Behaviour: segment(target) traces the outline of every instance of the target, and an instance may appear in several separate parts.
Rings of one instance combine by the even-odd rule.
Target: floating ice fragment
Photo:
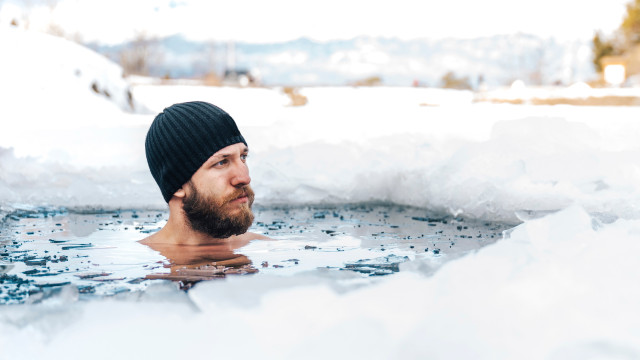
[[[81,279],[89,279],[111,275],[111,273],[101,272],[94,272],[96,273],[92,273],[76,274],[75,276]]]
[[[406,256],[399,256],[392,254],[387,256],[370,259],[363,259],[359,260],[354,263],[348,263],[342,268],[346,270],[351,270],[363,273],[374,273],[377,275],[385,275],[400,271],[399,270],[399,264],[410,259]],[[381,272],[376,270],[386,270]]]
[[[30,266],[42,266],[46,265],[47,261],[46,259],[31,259],[29,260],[25,260],[25,265]]]
[[[4,274],[9,272],[15,265],[13,264],[1,264],[0,262],[0,274]]]

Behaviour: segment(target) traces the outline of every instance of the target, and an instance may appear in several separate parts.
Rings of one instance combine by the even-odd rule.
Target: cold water
[[[201,281],[222,279],[227,276],[260,276],[265,273],[292,277],[297,274],[322,271],[334,278],[371,279],[409,269],[430,273],[447,261],[498,241],[513,224],[466,220],[461,217],[432,215],[418,208],[375,204],[356,204],[339,206],[259,207],[255,208],[256,220],[251,231],[269,236],[274,241],[256,240],[239,249],[216,247],[151,248],[137,242],[161,228],[169,214],[161,211],[71,211],[60,208],[55,209],[39,208],[15,211],[5,216],[0,229],[0,304],[36,303],[56,295],[63,289],[71,287],[77,290],[80,300],[143,292],[151,283],[170,280],[177,287],[187,290]]]

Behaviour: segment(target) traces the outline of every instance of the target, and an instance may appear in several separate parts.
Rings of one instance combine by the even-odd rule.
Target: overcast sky
[[[54,20],[68,32],[80,32],[85,41],[97,40],[107,43],[119,42],[141,31],[157,35],[182,33],[192,38],[260,42],[284,41],[305,36],[316,40],[345,39],[360,35],[412,38],[472,37],[522,32],[561,39],[591,38],[596,29],[609,33],[619,26],[628,0],[538,0],[534,1],[514,0],[460,0],[456,1],[430,0],[366,0],[329,0],[315,1],[279,0],[59,0],[54,15]],[[23,1],[5,0],[2,15],[6,17],[13,10],[8,6]],[[42,10],[40,18],[47,17]]]

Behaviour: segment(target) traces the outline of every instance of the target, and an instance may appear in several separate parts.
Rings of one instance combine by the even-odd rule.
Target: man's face
[[[212,155],[195,173],[185,187],[185,196],[183,200],[183,210],[192,228],[197,231],[205,233],[215,238],[224,238],[245,233],[252,223],[254,218],[251,208],[255,195],[249,185],[251,181],[246,163],[248,148],[242,142],[224,148]]]

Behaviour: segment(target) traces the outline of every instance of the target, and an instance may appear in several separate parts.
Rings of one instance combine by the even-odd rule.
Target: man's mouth
[[[243,203],[248,202],[248,198],[246,195],[237,198],[232,201],[232,203]]]
[[[237,197],[232,200],[231,203],[244,203],[248,202],[248,195],[244,192]]]
[[[254,193],[250,187],[246,187],[244,188],[236,189],[227,199],[225,203],[235,205],[248,204],[250,207],[253,202],[254,197]]]

